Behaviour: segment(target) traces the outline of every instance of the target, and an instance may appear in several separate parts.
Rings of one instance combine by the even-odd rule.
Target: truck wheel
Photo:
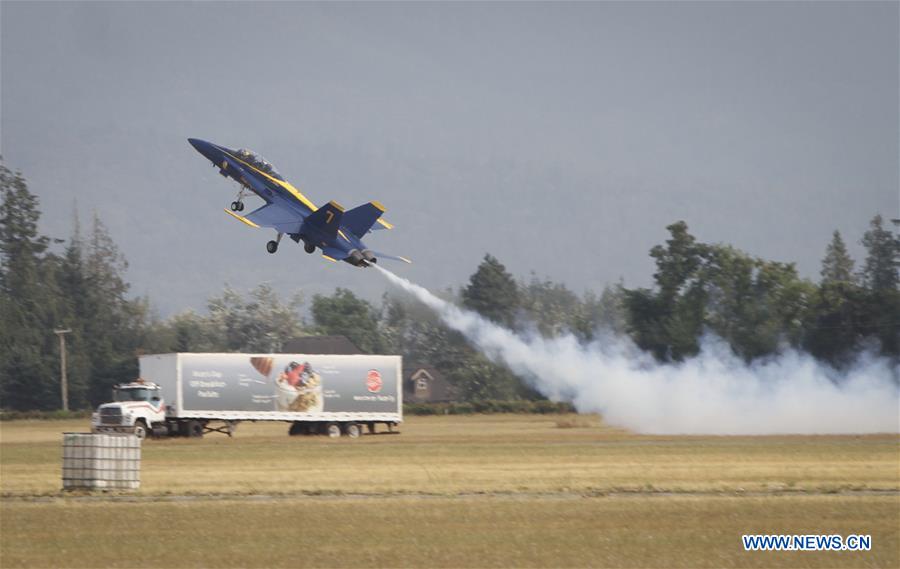
[[[354,439],[359,437],[361,433],[361,427],[356,423],[349,423],[345,425],[344,430],[345,433],[349,438]]]
[[[305,423],[297,421],[292,423],[289,430],[289,435],[292,436],[304,435],[308,434],[308,427]]]
[[[133,433],[138,439],[142,441],[146,439],[148,431],[147,432],[147,427],[144,421],[139,419],[135,423],[133,429]]]
[[[341,434],[341,430],[340,426],[336,423],[328,423],[325,428],[325,433],[331,438],[338,438]]]
[[[197,420],[189,420],[181,424],[183,436],[191,438],[199,438],[203,436],[204,432],[204,426],[202,422]]]

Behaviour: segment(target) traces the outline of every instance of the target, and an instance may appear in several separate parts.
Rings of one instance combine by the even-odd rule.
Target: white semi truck
[[[140,379],[115,386],[113,402],[101,404],[92,417],[92,432],[129,432],[143,438],[147,436],[176,436],[199,437],[208,432],[219,432],[231,435],[240,421],[283,421],[291,423],[289,434],[326,434],[332,437],[344,435],[356,438],[366,429],[373,434],[381,423],[392,433],[402,421],[402,360],[400,356],[350,355],[195,353],[174,353],[140,356]]]

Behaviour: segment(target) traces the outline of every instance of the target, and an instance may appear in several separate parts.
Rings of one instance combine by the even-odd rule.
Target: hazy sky
[[[377,198],[397,228],[369,236],[371,248],[412,257],[416,264],[396,266],[399,273],[432,289],[463,284],[487,251],[498,257],[517,276],[527,278],[531,271],[566,283],[578,292],[623,278],[628,286],[650,285],[653,266],[647,250],[666,238],[665,225],[682,218],[703,242],[726,242],[765,258],[796,262],[803,276],[815,277],[832,230],[841,230],[859,264],[862,254],[859,239],[873,214],[900,217],[900,152],[898,3],[497,3],[19,3],[2,3],[0,140],[6,165],[22,171],[41,200],[43,231],[64,239],[71,234],[75,199],[84,221],[96,210],[130,262],[128,277],[136,294],[147,294],[162,315],[203,305],[227,283],[244,290],[266,280],[283,292],[328,293],[339,285],[376,300],[387,287],[380,274],[306,255],[299,246],[283,246],[275,256],[264,252],[272,231],[248,228],[222,212],[238,190],[187,144],[188,136],[260,152],[318,205],[332,199],[348,207]]]

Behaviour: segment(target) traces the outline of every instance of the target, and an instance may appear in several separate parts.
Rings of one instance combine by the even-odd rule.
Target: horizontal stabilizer
[[[340,261],[344,259],[348,256],[347,252],[337,248],[331,247],[326,247],[322,249],[323,256],[327,259],[335,262]]]
[[[380,260],[382,259],[386,259],[404,262],[409,264],[413,264],[411,260],[401,256],[392,255],[375,251],[372,252],[376,259]]]
[[[355,235],[360,238],[365,235],[379,219],[386,209],[378,202],[373,201],[354,208],[344,213],[342,225]]]

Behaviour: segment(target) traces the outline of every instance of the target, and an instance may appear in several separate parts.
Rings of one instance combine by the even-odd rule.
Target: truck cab
[[[160,386],[154,383],[139,379],[132,382],[116,385],[113,391],[113,402],[101,404],[92,416],[91,424],[93,433],[104,433],[113,432],[134,434],[142,440],[150,434],[157,434],[161,435],[166,433],[166,411]]]

